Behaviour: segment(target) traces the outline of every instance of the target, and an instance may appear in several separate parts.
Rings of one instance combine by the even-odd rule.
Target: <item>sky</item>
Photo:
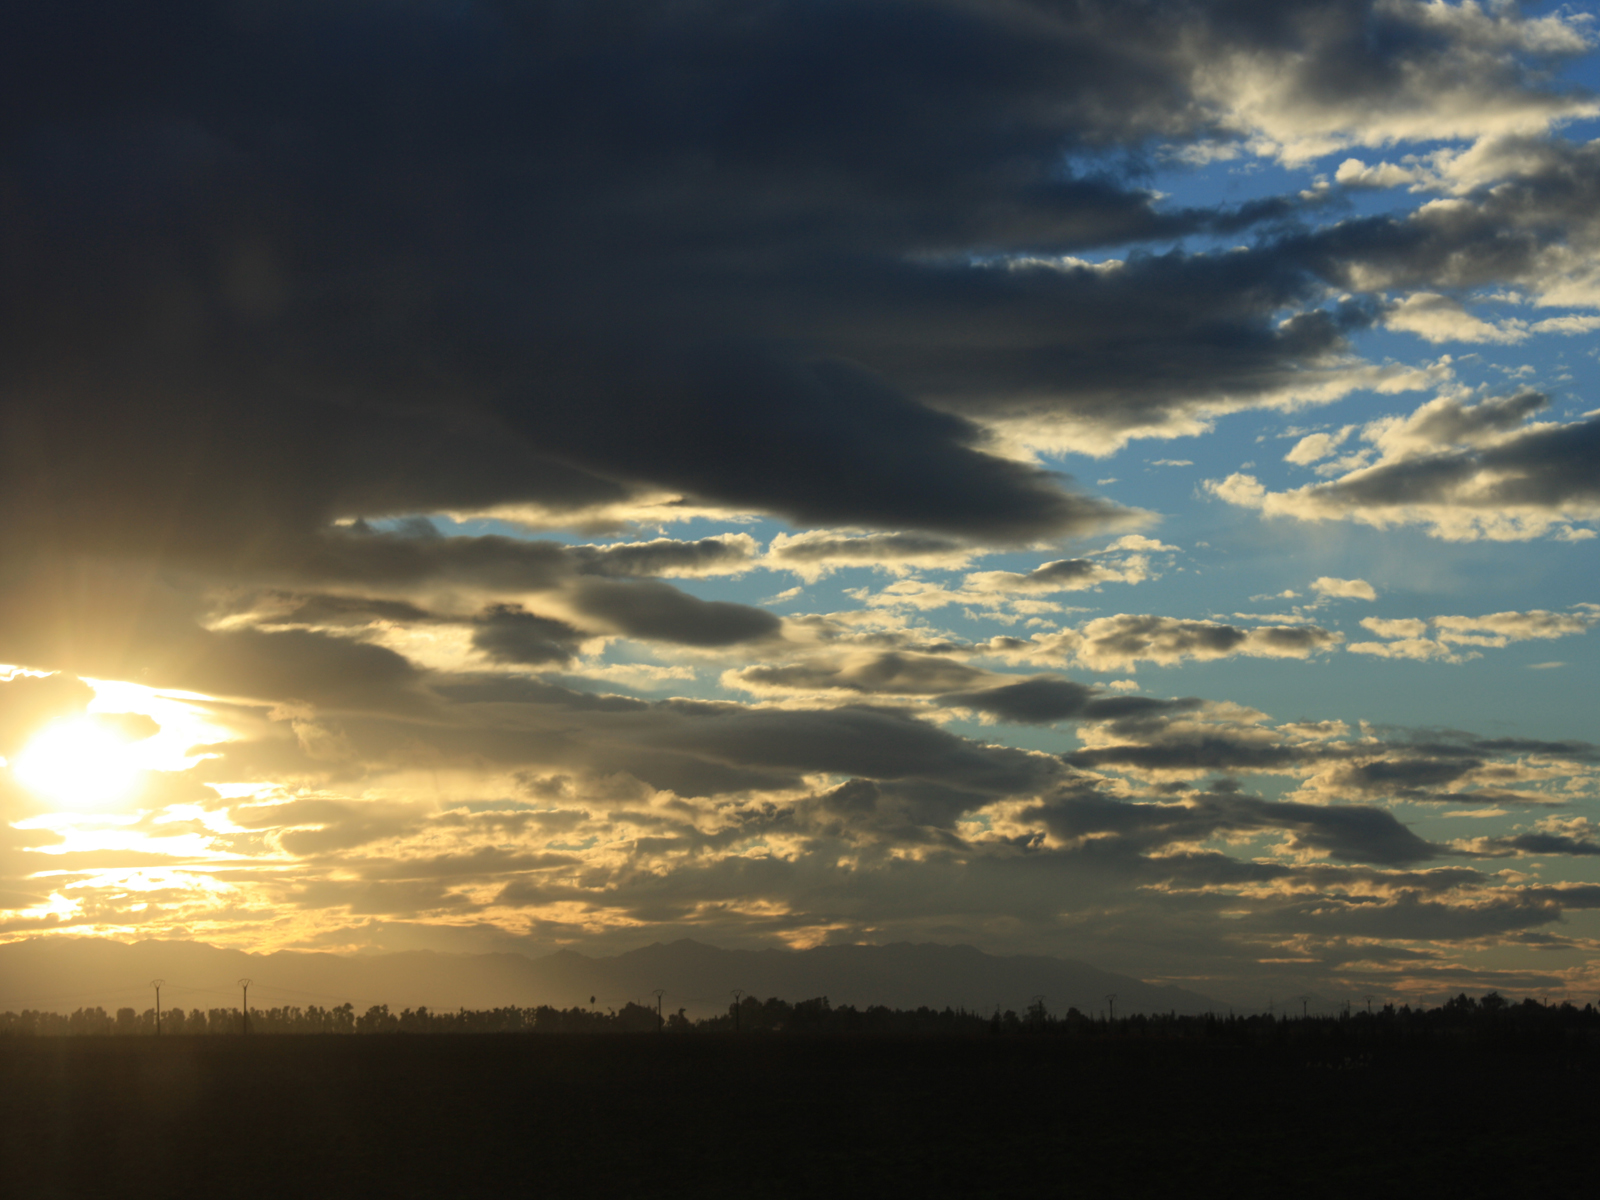
[[[1587,1000],[1600,992],[1600,570],[1600,26],[1594,6],[1421,0],[768,0],[57,2],[0,16],[0,919],[0,937],[184,938],[249,950],[611,952],[686,937],[730,948],[931,941],[1070,958],[1248,1006],[1291,994],[1422,999],[1469,989]]]

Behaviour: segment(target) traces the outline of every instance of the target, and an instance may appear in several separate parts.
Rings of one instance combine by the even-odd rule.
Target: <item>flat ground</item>
[[[738,1038],[694,1034],[586,1037],[547,1035],[317,1037],[17,1038],[0,1040],[0,1191],[7,1199],[157,1197],[766,1197],[918,1194],[924,1196],[1177,1196],[1209,1184],[1235,1196],[1351,1197],[1366,1194],[1592,1196],[1600,1080],[1589,1057],[1430,1054],[1354,1063],[1241,1046],[1032,1038],[956,1039]]]

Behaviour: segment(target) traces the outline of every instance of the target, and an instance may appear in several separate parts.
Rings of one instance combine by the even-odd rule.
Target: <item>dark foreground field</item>
[[[688,1036],[253,1037],[245,1038],[0,1038],[0,1193],[11,1200],[51,1197],[384,1197],[989,1195],[1180,1196],[1207,1184],[1241,1196],[1482,1195],[1593,1195],[1598,1078],[1590,1063],[1554,1055],[1418,1054],[1389,1062],[1335,1062],[1253,1047],[1032,1039],[880,1039]]]

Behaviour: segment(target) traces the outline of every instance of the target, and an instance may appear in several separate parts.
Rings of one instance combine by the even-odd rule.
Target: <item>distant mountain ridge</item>
[[[652,990],[663,989],[666,1010],[686,1009],[692,1018],[726,1010],[734,988],[763,999],[773,995],[791,1002],[826,995],[834,1005],[1015,1010],[1020,1013],[1038,995],[1052,1012],[1104,1010],[1106,995],[1115,993],[1117,1012],[1206,1012],[1219,1006],[1207,996],[1097,969],[1081,962],[1042,956],[994,956],[965,945],[913,944],[823,946],[810,949],[727,950],[686,939],[599,958],[564,949],[538,958],[512,953],[452,955],[425,950],[360,956],[296,951],[254,954],[185,941],[146,941],[129,944],[96,938],[35,938],[0,946],[0,1010],[72,1011],[81,1007],[146,1009],[155,1003],[151,979],[162,978],[164,1008],[238,1008],[241,978],[249,978],[251,1008],[388,1004],[393,1011],[424,1006],[434,1010],[536,1006],[617,1008],[629,1001],[653,1003]]]

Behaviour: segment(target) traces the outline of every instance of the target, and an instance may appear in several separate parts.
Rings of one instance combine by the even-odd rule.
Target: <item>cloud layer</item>
[[[59,2],[0,15],[0,695],[0,936],[104,931],[299,946],[598,944],[681,933],[752,944],[920,938],[1089,956],[1113,968],[1246,990],[1267,979],[1421,988],[1407,963],[1492,980],[1492,957],[1590,907],[1595,749],[1579,738],[1383,726],[1378,671],[1469,671],[1485,651],[1560,638],[1581,649],[1598,611],[1586,592],[1465,602],[1368,536],[1419,528],[1446,542],[1585,541],[1600,513],[1598,423],[1551,368],[1471,383],[1469,354],[1561,343],[1577,359],[1596,323],[1600,150],[1564,132],[1600,109],[1558,76],[1595,41],[1587,16],[1475,3],[853,0],[241,4]],[[47,803],[14,766],[43,730],[78,724],[139,748],[118,798]],[[1561,980],[1599,979],[1574,939]],[[1306,592],[1292,614],[1231,612]],[[1338,671],[1373,672],[1341,690],[1311,686]]]

